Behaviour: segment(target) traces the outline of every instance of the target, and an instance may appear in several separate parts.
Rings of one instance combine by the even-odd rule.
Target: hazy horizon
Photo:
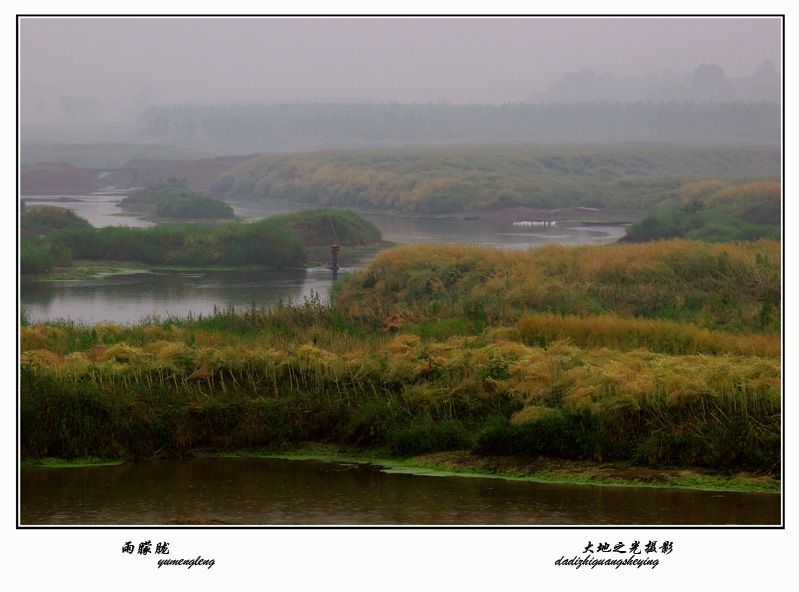
[[[690,73],[702,64],[719,65],[728,79],[752,75],[761,63],[769,59],[781,73],[782,23],[780,17],[594,18],[505,17],[483,18],[413,18],[151,17],[25,17],[19,19],[20,107],[25,120],[42,121],[58,119],[60,97],[88,97],[128,111],[145,102],[152,104],[181,103],[305,102],[496,103],[520,102],[546,92],[565,75],[590,69],[598,75],[610,74],[619,78],[668,73]]]

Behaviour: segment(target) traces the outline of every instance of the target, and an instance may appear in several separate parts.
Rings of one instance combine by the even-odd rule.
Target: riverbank
[[[213,271],[259,271],[264,269],[263,265],[222,266],[218,265],[192,266],[157,266],[131,261],[107,261],[75,260],[71,266],[57,267],[35,274],[29,273],[24,275],[25,281],[48,282],[78,282],[100,280],[104,278],[123,275],[174,272],[197,273]],[[308,247],[306,251],[306,261],[295,269],[324,267],[331,258],[330,248],[318,247]],[[373,250],[377,251],[392,248],[399,244],[388,241],[380,240],[368,245],[341,248],[338,255],[343,259],[349,254]]]
[[[208,315],[149,319],[134,325],[22,322],[20,382],[21,455],[25,459],[94,456],[121,459],[183,456],[197,450],[288,450],[309,442],[389,451],[394,458],[410,458],[466,451],[475,458],[505,458],[501,466],[473,465],[464,457],[434,456],[418,462],[514,472],[517,459],[544,459],[656,470],[667,467],[732,474],[780,475],[781,467],[781,351],[779,307],[763,300],[763,293],[779,293],[780,245],[771,242],[719,245],[674,241],[655,244],[564,248],[552,245],[524,253],[458,246],[420,245],[383,251],[364,269],[337,282],[328,302],[315,298],[268,308],[220,309]],[[540,473],[547,468],[531,466],[524,470]]]
[[[669,488],[712,491],[744,491],[781,494],[781,476],[747,471],[723,471],[691,467],[672,467],[654,468],[638,466],[623,462],[605,463],[590,461],[576,461],[541,457],[537,458],[482,456],[465,450],[440,452],[407,457],[392,456],[388,450],[364,450],[356,447],[313,443],[306,443],[298,448],[280,452],[260,451],[240,451],[234,454],[223,454],[215,456],[256,457],[371,463],[384,468],[388,471],[430,476],[451,476],[496,478],[531,481],[543,483],[605,486]]]
[[[215,453],[203,450],[190,453],[187,457],[283,458],[293,460],[316,460],[335,462],[372,464],[387,472],[441,477],[446,476],[496,478],[546,483],[603,486],[670,488],[711,491],[781,493],[781,480],[779,476],[744,471],[726,472],[695,468],[653,468],[637,466],[626,463],[602,463],[590,461],[574,461],[540,457],[535,459],[477,455],[468,451],[447,451],[408,457],[395,457],[387,450],[371,450],[350,446],[315,443],[305,443],[299,447],[284,451],[250,450],[222,453]],[[88,457],[68,460],[54,458],[30,459],[22,462],[20,466],[54,468],[65,468],[119,465],[126,461]]]

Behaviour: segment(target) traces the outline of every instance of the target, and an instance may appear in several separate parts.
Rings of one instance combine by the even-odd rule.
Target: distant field
[[[216,194],[262,200],[299,202],[321,206],[349,206],[414,213],[441,214],[515,207],[552,208],[583,206],[643,212],[664,201],[678,198],[680,189],[687,183],[710,179],[722,179],[729,184],[779,179],[781,156],[777,147],[625,144],[621,145],[497,146],[478,145],[437,147],[388,148],[373,150],[335,150],[262,156],[219,176],[213,187]]]
[[[102,142],[74,143],[70,142],[34,141],[22,141],[20,153],[20,164],[24,166],[45,162],[65,162],[73,166],[91,168],[120,167],[132,159],[155,159],[188,160],[204,158],[209,155],[205,150],[170,144],[158,143]]]

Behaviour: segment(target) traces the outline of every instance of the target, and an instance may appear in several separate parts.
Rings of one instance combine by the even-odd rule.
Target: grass
[[[772,475],[780,472],[781,416],[781,358],[779,324],[761,324],[757,310],[764,287],[779,289],[779,247],[767,241],[725,245],[672,241],[655,244],[540,249],[511,256],[502,251],[458,246],[422,245],[383,252],[364,270],[341,281],[328,304],[316,296],[270,308],[220,309],[206,316],[146,320],[135,325],[83,325],[69,321],[21,326],[21,399],[22,451],[24,458],[91,456],[118,458],[187,453],[193,450],[290,449],[305,441],[364,447],[406,456],[462,450],[485,456],[534,459],[540,456],[581,462],[626,463],[657,469],[670,466],[710,468],[728,475],[744,469]],[[685,298],[683,321],[663,320],[657,307],[644,316],[646,297],[658,302],[664,294]],[[556,294],[583,294],[560,302],[560,312],[534,310],[529,292],[543,285]],[[716,299],[719,290],[738,285],[737,300],[726,304]],[[595,300],[598,313],[585,308],[586,296]]]
[[[322,209],[308,210],[271,217],[275,224],[285,227],[302,238],[305,247],[328,247],[333,244],[346,245],[350,247],[370,246],[380,242],[382,238],[380,230],[372,223],[351,210],[320,208]]]
[[[582,485],[671,488],[710,491],[746,491],[764,493],[781,493],[781,486],[777,483],[763,483],[746,477],[736,476],[727,477],[709,476],[696,476],[681,478],[667,478],[657,482],[647,481],[634,477],[636,470],[631,470],[629,478],[605,477],[588,474],[593,465],[576,463],[570,469],[574,473],[554,472],[550,469],[528,472],[500,470],[490,470],[478,467],[456,467],[446,464],[438,464],[412,458],[400,462],[412,470],[419,469],[434,471],[436,475],[456,474],[462,476],[471,476],[489,478],[498,478],[530,481],[544,483],[566,483]]]
[[[340,290],[337,307],[345,309],[351,318],[366,322],[393,312],[423,322],[431,320],[460,319],[475,324],[510,325],[520,322],[519,329],[524,331],[523,318],[549,315],[550,324],[560,323],[565,328],[569,320],[577,325],[596,318],[595,331],[605,319],[607,338],[614,330],[627,341],[638,330],[653,335],[662,329],[664,343],[685,330],[688,341],[698,342],[702,329],[774,335],[779,326],[780,244],[770,240],[722,244],[675,240],[639,244],[568,247],[552,244],[522,253],[462,245],[423,244],[382,251],[366,269],[356,273]],[[660,325],[643,323],[634,329],[636,320],[664,321]],[[545,343],[547,334],[529,335],[529,339],[540,337]]]
[[[125,130],[133,139],[129,142],[102,141],[96,137],[82,138],[78,141],[52,141],[38,139],[34,140],[26,138],[21,144],[20,159],[22,165],[31,165],[43,162],[67,162],[75,167],[117,168],[134,159],[172,160],[184,160],[206,158],[209,152],[191,147],[182,147],[161,142],[145,144],[136,141],[135,130]],[[71,129],[65,133],[73,138],[75,130]],[[80,129],[87,129],[84,121]],[[109,127],[106,123],[103,127]]]
[[[433,147],[385,148],[374,150],[340,150],[264,155],[221,175],[214,184],[220,194],[270,201],[291,200],[318,206],[343,206],[403,212],[411,214],[438,215],[522,207],[549,209],[582,206],[629,212],[645,212],[655,204],[672,200],[686,184],[721,178],[731,186],[765,180],[776,181],[779,177],[779,149],[750,146],[671,146],[642,144],[638,145],[503,146],[488,145]]]
[[[45,458],[30,460],[23,460],[20,466],[31,466],[49,468],[69,468],[93,466],[105,466],[122,464],[125,461],[117,460],[113,460],[95,457],[84,457],[67,460],[58,458]]]

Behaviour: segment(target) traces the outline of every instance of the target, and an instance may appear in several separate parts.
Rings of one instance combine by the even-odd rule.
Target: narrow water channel
[[[516,525],[778,525],[780,521],[780,496],[775,494],[714,492],[650,488],[547,484],[482,477],[434,476],[392,472],[373,464],[265,458],[204,458],[187,460],[137,462],[114,466],[59,468],[22,467],[21,471],[21,525],[162,525],[174,520],[200,518],[220,521],[235,525]]]
[[[161,317],[212,314],[215,308],[243,308],[269,306],[281,301],[299,302],[315,293],[325,300],[333,283],[332,273],[323,267],[305,269],[245,271],[234,270],[224,271],[202,270],[126,274],[85,281],[41,281],[26,279],[20,288],[20,302],[29,321],[35,323],[68,319],[89,324],[108,322],[123,324],[136,323],[149,316]],[[495,219],[467,220],[460,218],[408,218],[378,213],[361,213],[365,217],[377,225],[386,241],[408,244],[427,242],[460,243],[507,249],[527,249],[551,242],[569,245],[611,243],[625,234],[624,226],[586,227],[575,221],[560,221],[555,226],[527,228],[514,226],[511,221]],[[30,206],[53,205],[70,209],[97,227],[113,225],[152,226],[151,222],[128,216],[117,207],[120,195],[98,193],[79,196],[29,196]],[[247,202],[231,202],[237,217],[252,220],[306,208]],[[379,251],[343,249],[339,257],[342,273],[351,272],[368,263]]]

